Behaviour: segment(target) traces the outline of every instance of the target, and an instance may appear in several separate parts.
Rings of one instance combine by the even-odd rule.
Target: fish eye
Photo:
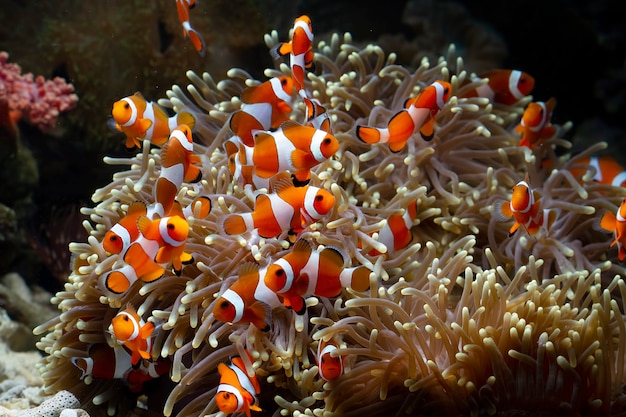
[[[230,303],[227,301],[222,301],[220,304],[220,308],[225,309],[229,307]]]
[[[448,94],[449,92],[449,88],[444,88],[444,94]]]
[[[127,109],[131,108],[130,107],[130,106],[126,101],[124,104],[124,108]]]
[[[167,227],[169,230],[173,230],[175,229],[175,225],[173,223],[169,223],[168,222]]]
[[[328,145],[331,143],[331,139],[329,138],[325,138],[323,142],[323,144]]]
[[[117,240],[118,236],[114,235],[109,238],[109,239],[111,242],[115,242]]]
[[[123,315],[122,317],[124,321],[128,322],[129,321],[129,317],[127,315]]]
[[[281,85],[285,85],[287,84],[287,80],[286,78],[282,78],[280,79]]]
[[[284,270],[283,269],[279,269],[276,271],[276,275],[278,276],[282,276],[284,274]]]
[[[315,197],[315,201],[321,201],[325,198],[321,195],[316,195]]]

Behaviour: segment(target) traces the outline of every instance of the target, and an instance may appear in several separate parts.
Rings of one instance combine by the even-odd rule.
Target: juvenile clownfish
[[[332,135],[324,131],[300,124],[291,120],[282,124],[277,131],[257,131],[254,136],[254,146],[250,153],[252,160],[244,161],[243,165],[252,165],[254,169],[254,174],[262,178],[268,179],[283,171],[289,171],[299,183],[306,183],[310,178],[310,170],[331,157],[339,148],[338,140]]]
[[[618,258],[620,262],[623,262],[626,258],[626,197],[620,205],[616,213],[606,212],[601,218],[599,225],[601,229],[614,233],[614,240],[611,242],[610,247],[617,246],[618,252]]]
[[[164,144],[168,139],[172,130],[182,124],[188,125],[192,130],[195,125],[195,119],[190,113],[182,112],[173,116],[169,117],[165,111],[159,105],[144,98],[141,93],[138,92],[133,95],[129,96],[117,101],[113,105],[112,114],[115,125],[115,129],[126,134],[126,148],[130,150],[134,148],[141,148],[141,141],[146,139],[155,145],[160,146]]]
[[[318,373],[321,378],[326,381],[331,381],[343,374],[344,370],[343,362],[344,358],[343,356],[333,356],[332,353],[337,351],[338,347],[333,340],[326,341],[320,339],[315,356],[315,360],[318,367]]]
[[[193,141],[191,129],[186,125],[182,124],[175,128],[170,135],[168,141],[162,148],[161,156],[162,166],[154,190],[156,212],[161,216],[169,215],[180,188],[183,182],[194,183],[200,181],[202,174],[199,166],[201,162],[199,157],[193,153]]]
[[[263,411],[257,404],[256,395],[260,393],[260,386],[256,374],[251,377],[247,374],[245,365],[241,357],[232,357],[229,364],[222,363],[218,364],[218,372],[220,376],[220,380],[215,398],[216,403],[221,412],[228,413],[245,412],[246,416],[250,417],[250,410],[257,411]]]
[[[183,264],[191,263],[193,260],[192,256],[184,251],[189,229],[189,225],[183,216],[180,204],[176,202],[174,215],[154,220],[144,216],[138,217],[137,224],[141,234],[123,255],[123,259],[126,264],[121,268],[109,272],[104,278],[104,285],[107,290],[113,293],[120,294],[125,293],[133,283],[138,280],[148,283],[160,278],[164,273],[164,264],[171,262],[175,273],[179,275]]]
[[[550,123],[550,118],[556,104],[556,99],[552,97],[547,102],[533,102],[529,103],[523,114],[520,122],[516,129],[517,132],[522,134],[519,145],[528,147],[533,150],[539,146],[542,140],[551,138],[556,132],[556,127]]]
[[[154,324],[151,322],[146,323],[137,313],[133,306],[129,304],[125,310],[121,311],[113,318],[109,327],[109,331],[114,335],[118,342],[130,350],[131,354],[131,365],[137,365],[141,359],[151,359],[152,342],[150,338],[154,329]]]
[[[556,213],[554,210],[541,209],[538,193],[531,188],[529,184],[528,173],[524,180],[517,183],[513,188],[511,201],[500,201],[495,205],[493,214],[497,221],[505,221],[512,217],[516,220],[508,232],[511,237],[517,230],[522,225],[529,235],[533,235],[537,233],[541,226],[545,224],[549,228],[555,219]]]
[[[464,98],[475,97],[485,97],[496,103],[507,105],[513,105],[524,97],[529,95],[533,89],[535,84],[534,78],[529,74],[523,71],[507,69],[496,69],[483,73],[472,79],[472,81],[487,78],[488,82],[485,84],[467,92],[460,96]]]
[[[105,233],[102,243],[104,250],[111,254],[119,254],[125,252],[128,248],[138,237],[140,232],[137,226],[137,220],[140,216],[144,216],[147,212],[147,208],[145,203],[140,201],[136,201],[129,205],[126,215]]]
[[[391,255],[409,245],[413,238],[411,230],[414,222],[417,216],[417,201],[412,201],[406,208],[403,214],[394,214],[390,216],[385,224],[378,234],[378,241],[384,244],[387,248],[387,255]],[[381,255],[376,249],[372,249],[367,253],[371,256]]]
[[[595,169],[595,174],[593,178],[593,181],[603,184],[621,187],[626,186],[626,170],[612,157],[608,155],[604,155],[602,156],[593,156],[580,159],[580,164],[589,165]],[[583,175],[589,170],[575,168],[569,171],[575,176]]]
[[[332,193],[324,189],[308,185],[301,187],[295,187],[291,179],[283,178],[277,182],[274,188],[275,192],[267,194],[261,193],[256,197],[254,211],[250,213],[233,213],[220,218],[217,226],[228,235],[242,234],[256,229],[259,235],[266,238],[276,237],[285,231],[290,231],[296,234],[301,232],[307,226],[322,219],[335,206],[335,199]]]
[[[298,314],[303,314],[306,310],[305,297],[311,295],[330,298],[340,295],[344,288],[350,288],[359,292],[367,290],[370,285],[369,277],[371,272],[365,266],[351,267],[344,267],[344,261],[342,256],[336,249],[327,247],[320,251],[313,251],[311,246],[307,241],[300,239],[294,245],[291,251],[268,266],[264,279],[267,287],[283,298],[284,305],[291,308]]]
[[[229,121],[230,128],[245,146],[254,146],[253,131],[277,129],[281,124],[289,119],[289,115],[292,110],[292,96],[294,85],[292,78],[287,76],[277,76],[256,86],[247,87],[241,94],[242,105],[240,110],[234,112]]]
[[[228,323],[251,323],[259,329],[266,331],[270,330],[269,319],[271,310],[282,305],[277,295],[265,286],[264,277],[268,268],[261,268],[256,264],[247,261],[239,267],[237,280],[217,298],[213,311],[213,315],[217,320]]]
[[[81,372],[80,380],[84,380],[87,377],[99,379],[118,379],[123,380],[130,391],[137,394],[142,392],[144,383],[165,374],[170,370],[171,364],[169,360],[159,360],[146,363],[142,362],[134,367],[131,362],[131,355],[126,349],[112,347],[105,343],[97,343],[89,346],[86,357],[73,357],[70,359],[73,365],[77,367]]]
[[[307,125],[326,132],[332,133],[331,121],[330,116],[327,112],[325,108],[318,99],[305,97],[303,100],[305,104],[305,119]]]
[[[314,54],[312,48],[312,44],[314,36],[312,29],[311,19],[307,15],[303,15],[295,19],[290,42],[280,43],[271,49],[270,53],[274,59],[290,54],[290,67],[295,87],[301,97],[307,97],[304,85],[305,71],[313,68],[313,62]]]
[[[392,117],[388,123],[387,129],[360,125],[356,126],[356,135],[362,141],[369,144],[380,143],[389,143],[391,152],[397,152],[403,149],[411,135],[419,128],[422,138],[427,141],[431,140],[434,135],[434,118],[449,99],[452,89],[450,83],[438,80],[423,89],[418,96],[405,102],[405,108]]]
[[[199,52],[201,56],[204,56],[206,52],[206,45],[204,40],[200,33],[194,29],[192,27],[189,20],[189,12],[191,8],[195,7],[197,0],[176,0],[176,4],[178,17],[183,29],[183,36],[189,37],[195,49]]]

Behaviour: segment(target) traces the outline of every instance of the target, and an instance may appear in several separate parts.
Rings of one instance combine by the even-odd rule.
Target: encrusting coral
[[[418,68],[401,67],[377,45],[355,46],[347,33],[315,47],[315,71],[307,74],[306,88],[331,116],[332,131],[341,146],[334,156],[313,169],[310,184],[332,192],[336,205],[323,221],[310,224],[297,237],[341,251],[347,266],[363,265],[370,270],[370,289],[360,292],[347,288],[337,298],[307,297],[304,315],[279,306],[271,311],[270,330],[263,331],[248,323],[223,323],[212,316],[217,297],[236,281],[240,265],[250,261],[264,267],[289,252],[294,238],[286,231],[276,238],[220,234],[219,219],[229,213],[253,211],[256,193],[232,180],[224,144],[232,135],[227,119],[243,105],[239,98],[246,87],[260,83],[243,70],[232,69],[225,80],[215,82],[209,74],[186,73],[191,82],[187,87],[174,86],[159,103],[174,112],[188,111],[195,116],[194,151],[202,161],[202,181],[181,186],[176,198],[184,209],[198,196],[208,196],[214,205],[209,216],[191,215],[185,249],[195,259],[177,275],[166,269],[165,276],[147,284],[137,279],[125,294],[113,294],[102,286],[106,273],[122,265],[122,255],[107,254],[101,244],[104,234],[122,218],[135,200],[152,203],[163,154],[146,140],[136,157],[104,159],[122,168],[108,185],[93,193],[94,208],[83,208],[89,240],[69,246],[75,258],[68,284],[53,299],[61,314],[34,330],[43,336],[38,346],[47,354],[40,365],[47,391],[70,390],[91,415],[124,414],[136,408],[138,396],[149,410],[166,415],[193,416],[217,414],[218,364],[240,355],[250,376],[254,372],[262,383],[258,401],[263,414],[344,416],[393,414],[400,415],[503,415],[535,412],[547,415],[609,415],[623,413],[626,401],[623,393],[626,349],[624,268],[615,261],[610,235],[591,227],[605,211],[615,212],[625,190],[592,182],[594,169],[578,161],[604,149],[602,142],[577,155],[565,154],[570,145],[562,136],[568,125],[534,151],[518,145],[519,137],[513,132],[530,97],[508,106],[480,97],[463,98],[464,94],[487,81],[472,78],[453,48],[435,64],[423,59]],[[406,101],[436,80],[451,82],[451,96],[437,115],[434,136],[428,143],[415,133],[402,151],[392,153],[386,144],[369,145],[356,139],[355,125],[384,126]],[[130,303],[141,317],[154,323],[150,361],[112,377],[96,377],[95,345],[118,353],[123,351],[107,331],[113,317]],[[527,174],[543,208],[554,210],[556,218],[531,236],[522,229],[509,237],[510,222],[502,222],[493,214],[498,202],[511,200],[511,188]],[[394,252],[378,241],[378,234],[392,214],[401,214],[415,201],[416,207],[412,243]],[[322,340],[337,342],[346,369],[336,380],[321,380],[312,352]],[[267,78],[290,74],[289,66],[282,64],[265,72]],[[93,355],[93,374],[82,373],[76,363]],[[304,120],[304,104],[297,100],[290,118]],[[265,39],[270,49],[280,41],[275,31]],[[148,372],[150,365],[160,369],[157,376]]]

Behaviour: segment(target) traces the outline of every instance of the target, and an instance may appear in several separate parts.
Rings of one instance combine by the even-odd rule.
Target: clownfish
[[[192,130],[195,125],[195,119],[190,113],[182,112],[173,116],[169,117],[163,108],[154,102],[147,101],[144,97],[138,92],[133,95],[114,102],[112,112],[115,129],[126,134],[126,148],[130,150],[136,147],[141,149],[141,141],[146,139],[155,145],[160,146],[164,144],[169,138],[171,131],[181,124],[188,125]]]
[[[269,265],[264,278],[265,284],[268,288],[283,298],[285,306],[291,308],[298,314],[303,314],[306,310],[305,297],[311,295],[323,297],[335,297],[341,294],[344,288],[350,288],[359,292],[367,290],[370,285],[369,277],[371,272],[365,266],[351,267],[344,267],[344,260],[341,254],[335,248],[327,247],[320,251],[314,250],[306,240],[299,239],[294,245],[290,252]]]
[[[148,381],[157,378],[170,370],[171,364],[170,360],[163,360],[151,361],[147,363],[143,362],[134,367],[131,361],[131,354],[125,349],[118,347],[112,347],[105,343],[98,343],[88,346],[87,357],[71,357],[71,363],[81,371],[80,379],[83,380],[87,377],[99,379],[118,379],[123,380],[128,389],[132,392],[137,394],[143,392],[143,384]]]
[[[290,54],[290,67],[295,87],[301,97],[306,97],[307,95],[304,87],[305,71],[313,69],[313,62],[314,54],[312,47],[314,35],[312,29],[311,19],[306,14],[294,19],[294,23],[290,42],[279,43],[270,50],[270,53],[274,59]]]
[[[608,155],[604,155],[602,156],[593,156],[580,159],[580,163],[591,166],[595,169],[595,174],[593,178],[593,181],[603,184],[621,187],[626,186],[626,170],[612,157]],[[584,175],[588,170],[576,168],[569,171],[575,176]]]
[[[408,246],[413,238],[411,230],[414,222],[417,216],[417,201],[412,201],[406,208],[403,214],[394,214],[388,217],[386,224],[381,229],[378,233],[378,241],[384,244],[387,248],[387,254],[390,255]],[[372,249],[367,253],[371,256],[381,255],[376,249]]]
[[[237,280],[219,296],[215,303],[213,314],[217,320],[228,323],[251,323],[259,329],[266,331],[270,330],[269,319],[271,310],[282,305],[279,297],[265,285],[264,279],[267,269],[266,267],[260,268],[257,264],[246,262],[239,267]]]
[[[128,304],[125,310],[118,312],[116,316],[112,319],[108,330],[114,335],[118,342],[128,348],[131,353],[131,365],[137,365],[141,359],[151,359],[152,342],[150,338],[154,329],[154,324],[151,322],[145,322],[137,313],[133,306]]]
[[[289,115],[292,110],[292,96],[294,85],[292,78],[287,76],[277,76],[256,86],[247,87],[241,94],[242,105],[240,110],[234,112],[230,118],[229,123],[230,128],[245,146],[254,146],[253,132],[257,130],[277,129],[281,124],[289,119]]]
[[[550,118],[556,104],[556,99],[553,97],[545,102],[530,102],[523,113],[520,123],[516,128],[516,132],[523,134],[518,145],[525,146],[531,149],[535,149],[539,145],[542,140],[551,138],[556,132],[556,127],[550,123]]]
[[[356,135],[362,141],[369,144],[380,143],[389,143],[390,151],[395,152],[403,149],[411,135],[419,128],[422,138],[427,141],[431,140],[434,135],[434,118],[449,99],[452,89],[450,83],[438,80],[423,89],[418,96],[405,102],[405,108],[392,117],[388,123],[387,129],[360,125],[356,126]]]
[[[343,374],[344,370],[343,362],[344,358],[343,356],[333,356],[332,353],[338,350],[338,347],[332,339],[327,342],[321,339],[318,344],[317,351],[314,356],[318,369],[318,373],[321,378],[326,381],[331,381]]]
[[[137,224],[141,234],[130,246],[123,256],[123,260],[127,264],[120,268],[109,272],[104,278],[104,285],[107,290],[113,293],[120,294],[125,293],[133,283],[138,280],[149,283],[163,276],[165,270],[163,265],[171,261],[175,273],[178,275],[182,269],[182,264],[193,263],[193,257],[184,251],[185,245],[189,230],[189,225],[182,215],[182,210],[179,203],[175,204],[177,211],[175,215],[152,220],[144,216],[138,217]]]
[[[254,166],[254,174],[262,178],[268,179],[283,171],[289,171],[299,183],[306,183],[310,178],[310,170],[314,167],[330,158],[339,148],[339,142],[334,136],[324,131],[300,124],[290,120],[281,125],[277,131],[257,131],[254,136],[254,146],[250,153],[252,158],[242,164]]]
[[[465,93],[460,96],[464,98],[475,97],[485,97],[496,103],[507,105],[513,105],[524,97],[530,94],[534,87],[535,81],[531,75],[523,71],[507,69],[494,69],[473,78],[472,81],[487,78],[487,83]]]
[[[529,235],[536,234],[540,227],[545,224],[549,228],[552,223],[555,219],[556,213],[554,210],[541,209],[538,193],[531,188],[529,184],[528,173],[524,180],[517,183],[513,188],[512,196],[510,201],[501,201],[497,203],[494,208],[494,215],[497,221],[505,221],[512,216],[515,220],[509,231],[509,236],[512,236],[521,225],[526,230]]]
[[[212,202],[210,198],[206,196],[198,196],[187,206],[183,209],[182,214],[185,219],[189,219],[189,217],[193,217],[203,219],[207,217],[211,213],[212,209]]]
[[[125,252],[132,243],[136,240],[140,233],[137,224],[137,219],[141,216],[145,216],[147,212],[147,207],[145,203],[140,201],[136,201],[129,205],[126,215],[121,219],[105,233],[102,243],[104,250],[111,254],[119,254]]]
[[[296,234],[300,232],[307,226],[322,219],[335,206],[335,199],[332,193],[324,189],[308,185],[301,187],[296,187],[290,178],[281,178],[274,187],[275,192],[267,194],[263,193],[256,196],[254,212],[248,213],[234,213],[221,217],[218,221],[219,228],[229,235],[242,234],[256,229],[260,236],[266,238],[276,237],[284,231],[290,231]]]
[[[256,395],[260,393],[260,386],[256,374],[251,377],[247,374],[245,365],[241,357],[236,356],[231,358],[229,364],[221,363],[218,364],[218,372],[220,376],[220,380],[215,398],[215,401],[220,411],[226,413],[245,412],[246,416],[250,417],[250,410],[257,411],[262,411],[257,402]]]
[[[305,119],[307,125],[332,134],[331,120],[329,115],[318,99],[305,97],[303,100],[305,104]]]
[[[614,233],[615,239],[611,242],[610,247],[617,246],[618,250],[618,258],[620,262],[623,262],[626,258],[626,197],[620,205],[616,213],[607,212],[601,217],[599,225],[601,229]]]
[[[183,182],[187,182],[194,183],[200,181],[202,174],[199,166],[201,162],[199,157],[193,153],[193,141],[191,129],[186,125],[182,124],[175,128],[171,133],[168,141],[162,148],[161,156],[162,166],[154,188],[154,192],[156,211],[160,216],[169,215],[179,190]]]
[[[204,56],[206,52],[206,46],[203,37],[194,29],[192,27],[189,20],[189,12],[191,8],[195,7],[197,0],[176,0],[176,4],[178,17],[183,29],[183,37],[189,37],[195,49],[199,52],[201,56]]]

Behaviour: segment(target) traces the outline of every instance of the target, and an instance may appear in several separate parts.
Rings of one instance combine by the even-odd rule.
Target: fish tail
[[[132,279],[124,273],[122,269],[113,271],[108,274],[105,279],[105,287],[110,291],[117,294],[121,294],[126,292],[130,286],[136,279]]]
[[[382,140],[382,134],[381,129],[374,127],[357,125],[356,130],[356,134],[359,139],[364,142],[369,144],[380,143]]]
[[[233,214],[226,217],[222,223],[222,227],[225,233],[230,235],[241,234],[253,229],[252,218],[250,213],[245,213],[243,214]]]
[[[357,267],[351,268],[346,268],[342,271],[340,275],[340,279],[342,287],[346,288],[350,288],[358,292],[367,291],[370,287],[370,270],[364,266]]]
[[[177,121],[178,125],[184,124],[188,125],[191,130],[195,127],[195,118],[191,113],[187,112],[180,112],[177,117]]]

